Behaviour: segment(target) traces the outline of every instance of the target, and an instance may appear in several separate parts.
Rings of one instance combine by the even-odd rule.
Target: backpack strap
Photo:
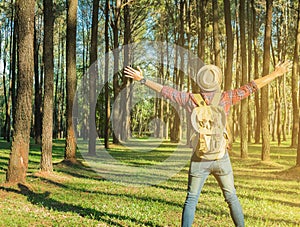
[[[197,105],[200,106],[205,106],[207,105],[201,94],[193,94]],[[220,92],[216,93],[215,93],[211,103],[211,105],[216,106],[219,104],[221,97],[222,93],[218,93]]]
[[[211,103],[211,105],[216,106],[218,106],[219,103],[221,98],[222,93],[216,92],[218,93],[215,93]]]
[[[201,94],[193,94],[197,105],[200,106],[206,106],[206,103]]]

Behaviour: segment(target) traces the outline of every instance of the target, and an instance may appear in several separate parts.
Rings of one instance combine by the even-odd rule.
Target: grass
[[[5,184],[5,174],[9,157],[10,144],[0,139],[0,226],[180,226],[181,213],[186,194],[188,162],[173,176],[152,185],[136,185],[117,182],[121,178],[105,178],[97,169],[79,165],[71,166],[61,164],[64,148],[64,140],[54,140],[53,154],[54,168],[53,174],[39,173],[40,149],[38,145],[31,145],[27,183],[11,186]],[[296,156],[296,149],[290,149],[287,143],[278,148],[274,143],[271,148],[271,162],[260,162],[261,145],[249,144],[249,158],[245,160],[239,158],[238,152],[238,145],[236,142],[231,158],[234,170],[237,192],[244,210],[246,226],[300,226],[300,170],[294,167]],[[178,145],[165,142],[160,144],[158,140],[137,140],[125,145],[128,147],[114,146],[108,151],[112,157],[127,166],[138,167],[146,169],[156,165],[172,154]],[[210,176],[203,189],[198,205],[195,218],[195,226],[233,226],[226,203],[214,178]],[[88,159],[81,158],[84,152],[77,154],[85,165]],[[184,147],[179,149],[188,155],[190,151]],[[95,160],[99,165],[102,151]],[[149,151],[148,146],[156,147],[153,151]]]

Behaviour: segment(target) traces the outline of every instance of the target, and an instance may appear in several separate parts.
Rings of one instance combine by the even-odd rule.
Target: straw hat
[[[211,92],[216,91],[220,89],[220,85],[222,81],[222,72],[219,67],[218,67],[214,65],[206,65],[202,67],[197,74],[196,81],[202,91],[207,92]]]

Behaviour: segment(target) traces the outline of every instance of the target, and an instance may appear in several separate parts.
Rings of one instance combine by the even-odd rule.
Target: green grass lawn
[[[180,226],[181,213],[186,194],[188,165],[188,161],[183,169],[172,177],[153,185],[136,185],[120,183],[109,180],[87,166],[68,166],[60,163],[63,157],[64,140],[54,140],[53,158],[54,163],[54,174],[43,174],[39,172],[40,150],[39,146],[31,145],[28,175],[26,185],[10,186],[4,183],[9,155],[10,145],[0,139],[0,226]],[[234,151],[231,155],[232,164],[234,169],[237,192],[244,210],[246,226],[252,227],[261,226],[300,226],[300,170],[295,168],[296,150],[288,148],[288,143],[279,147],[272,143],[271,162],[260,162],[261,145],[249,144],[249,158],[245,160],[239,159],[238,144],[234,144]],[[233,226],[228,209],[217,183],[213,177],[209,177],[203,189],[198,205],[195,218],[195,226]],[[148,167],[159,163],[172,154],[177,145],[165,142],[150,152],[147,146],[148,140],[139,140],[139,146],[135,150],[116,146],[112,147],[109,152],[117,160],[127,165]],[[78,154],[82,162],[87,165],[86,160]],[[184,152],[189,153],[188,148],[182,148]],[[159,143],[153,139],[152,144]]]

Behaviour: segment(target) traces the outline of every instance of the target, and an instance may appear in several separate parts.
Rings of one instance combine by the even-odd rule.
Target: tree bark
[[[109,61],[108,57],[109,47],[109,36],[108,32],[109,26],[109,0],[106,0],[105,7],[105,53],[106,51],[105,60],[105,125],[104,138],[105,148],[109,148],[109,137],[110,133],[109,129],[110,115],[110,98],[109,93],[108,74],[108,67]]]
[[[8,106],[8,110],[6,118],[7,122],[6,133],[6,138],[7,142],[10,142],[11,132],[11,122],[13,119],[11,113],[13,114],[15,109],[15,96],[12,95],[15,94],[15,88],[16,60],[16,45],[17,39],[16,41],[17,33],[17,28],[16,30],[17,25],[15,13],[15,9],[14,4],[11,4],[11,13],[12,11],[11,20],[11,28],[10,49],[10,64],[9,85]],[[10,2],[13,3],[13,0]]]
[[[60,93],[58,106],[59,104],[58,118],[59,122],[58,123],[59,130],[58,131],[58,138],[62,138],[65,137],[65,123],[64,119],[65,111],[64,109],[65,105],[65,82],[64,77],[65,79],[65,72],[64,68],[66,67],[65,60],[66,50],[65,45],[62,41],[62,48],[61,62],[62,60],[60,71],[61,76],[60,79],[60,86],[59,93]]]
[[[252,69],[252,42],[253,38],[252,37],[253,35],[252,26],[251,26],[253,22],[252,17],[252,12],[250,9],[250,1],[247,1],[246,5],[247,19],[248,39],[248,57],[247,55],[248,62],[247,67],[248,65],[247,74],[247,81],[251,81]],[[248,120],[247,124],[248,132],[247,131],[248,137],[248,142],[251,143],[253,134],[252,113],[253,108],[250,107],[252,107],[251,96],[249,96],[248,99],[248,107],[247,105],[248,113]]]
[[[43,56],[45,72],[44,89],[43,111],[42,126],[42,136],[41,159],[41,170],[47,172],[53,172],[52,157],[52,150],[53,128],[53,100],[54,80],[53,43],[53,28],[54,24],[53,5],[53,0],[44,0],[44,35]]]
[[[58,89],[59,85],[59,74],[61,66],[61,39],[60,30],[58,30],[58,51],[57,49],[58,54],[58,58],[56,67],[57,69],[55,77],[55,82],[54,101],[54,114],[53,119],[54,117],[54,123],[53,136],[56,140],[59,136],[59,97]]]
[[[257,33],[256,13],[255,4],[255,0],[252,0],[251,3],[252,10],[253,16],[253,25],[252,23],[253,29],[253,35],[254,55],[254,79],[258,79],[259,78],[258,65],[259,56],[258,55]],[[260,101],[259,92],[256,92],[255,95],[255,113],[256,117],[255,124],[255,134],[254,139],[256,144],[258,144],[260,141],[261,129],[261,116]]]
[[[240,3],[240,34],[241,56],[242,76],[242,84],[246,84],[248,79],[247,74],[247,56],[246,52],[245,23],[245,0],[241,0]],[[244,99],[241,103],[240,122],[240,127],[241,147],[241,158],[248,158],[248,153],[247,132],[248,111],[248,99]]]
[[[219,21],[218,4],[218,0],[214,0],[212,1],[213,13],[213,30],[214,48],[214,53],[215,59],[214,63],[217,67],[221,68],[220,53],[220,46],[219,33],[219,29],[218,25]]]
[[[18,55],[17,50],[18,34],[18,20],[17,16],[14,17],[13,40],[12,54],[11,67],[11,92],[12,110],[12,124],[14,129],[14,127],[16,108],[16,81],[17,81],[16,77],[18,69],[17,68],[17,63]],[[15,10],[16,12],[16,9]]]
[[[240,85],[240,66],[241,68],[240,61],[240,48],[239,29],[239,22],[238,15],[239,17],[238,10],[238,4],[237,0],[235,0],[235,17],[236,21],[235,25],[236,37],[236,61],[236,75],[235,77],[236,87],[239,87]],[[235,139],[235,137],[238,137],[240,133],[239,132],[240,128],[239,127],[240,125],[239,120],[240,122],[239,115],[240,109],[240,105],[235,105],[233,108],[233,130],[234,128],[232,135],[233,135],[232,139],[234,143]]]
[[[5,109],[5,122],[3,130],[3,135],[4,139],[8,140],[9,142],[9,138],[10,136],[7,129],[9,124],[8,122],[10,121],[10,108],[9,97],[10,89],[9,87],[7,92],[6,79],[6,65],[7,63],[6,58],[8,43],[8,37],[7,32],[8,34],[8,28],[7,30],[8,25],[6,25],[5,28],[4,38],[3,63],[3,70],[4,71],[0,72],[0,76],[2,73],[3,85],[3,90]],[[0,30],[0,53],[2,53],[1,47],[2,45],[1,40],[2,42],[2,35]]]
[[[299,79],[299,71],[298,73],[299,66],[299,62],[300,42],[300,34],[299,9],[298,11],[298,15],[297,30],[295,40],[295,44],[293,60],[292,75],[292,96],[293,116],[292,139],[291,143],[291,147],[297,147],[298,134],[299,128],[299,112],[298,97],[299,87],[298,83]]]
[[[35,93],[34,98],[34,135],[35,143],[40,145],[41,144],[42,136],[42,86],[40,81],[39,64],[39,49],[40,47],[37,38],[37,29],[36,20],[37,20],[35,17],[34,37],[34,73],[35,77],[34,86]],[[37,17],[39,16],[34,16]]]
[[[96,88],[98,72],[97,58],[98,38],[98,18],[99,4],[99,0],[93,0],[93,12],[92,23],[91,46],[90,55],[89,88],[89,100],[90,110],[89,115],[90,113],[89,120],[89,143],[88,154],[94,156],[96,155],[96,137],[97,139],[96,123],[95,114],[96,116],[95,109],[97,100],[96,95]]]
[[[115,109],[114,107],[112,115],[113,119],[113,125],[120,125],[121,120],[119,110],[120,107],[121,109],[120,103],[117,103],[117,98],[120,92],[119,75],[119,58],[120,54],[118,49],[119,47],[119,34],[120,20],[121,0],[117,0],[114,2],[116,2],[114,14],[114,21],[112,25],[113,29],[113,41],[114,47],[113,45],[114,51],[113,53],[114,57],[114,67],[113,86],[113,90],[115,102],[114,103]],[[113,143],[115,144],[119,144],[120,136],[119,130],[117,131],[115,130],[113,134]]]
[[[26,182],[26,174],[28,167],[28,158],[30,138],[30,128],[32,108],[32,92],[34,69],[34,16],[35,0],[19,0],[16,4],[16,17],[18,21],[18,52],[19,56],[18,67],[18,83],[15,118],[14,131],[10,157],[6,177],[6,181],[10,183]]]
[[[121,116],[122,120],[121,139],[122,141],[126,141],[129,138],[130,134],[130,107],[129,109],[131,99],[130,95],[131,85],[130,87],[131,82],[130,79],[122,75],[123,78],[122,91],[124,95],[121,96],[121,111],[122,115]],[[131,25],[130,8],[128,4],[128,0],[125,0],[124,13],[124,68],[129,65],[130,59],[130,50],[128,45],[131,41]]]
[[[261,89],[261,114],[262,120],[261,118],[262,138],[262,153],[261,157],[262,161],[269,161],[270,159],[270,143],[269,120],[269,101],[268,103],[269,95],[269,86],[267,85]],[[269,74],[270,56],[271,35],[272,15],[272,10],[273,0],[267,0],[266,5],[266,13],[264,43],[263,66],[263,71],[262,76]]]
[[[66,131],[67,135],[66,134],[65,155],[65,160],[67,161],[76,162],[76,143],[75,132],[73,124],[72,113],[72,108],[74,100],[76,89],[76,36],[77,14],[77,10],[78,0],[68,0],[67,9],[68,9],[67,14],[67,34],[66,51],[67,49],[66,58],[66,68],[67,73],[66,88],[67,104],[66,115],[67,127]]]
[[[226,56],[225,75],[225,81],[224,90],[226,91],[231,90],[232,86],[232,77],[233,57],[234,41],[231,23],[231,18],[230,1],[228,0],[224,0],[224,10],[225,20],[226,32],[227,42],[226,40],[227,46]],[[233,129],[233,118],[231,113],[227,119],[227,122],[228,134],[231,139],[234,136],[232,135]],[[231,143],[229,147],[232,147],[232,140],[230,140],[230,144]]]
[[[300,0],[298,2],[298,17],[297,28],[296,45],[294,55],[294,62],[295,60],[295,55],[297,55],[297,62],[299,67],[299,57],[297,53],[299,53],[300,45]],[[298,147],[297,152],[296,165],[299,166],[300,166],[300,127],[298,126]],[[298,110],[298,124],[300,120],[299,109]],[[299,104],[300,102],[300,92],[299,94]],[[299,76],[299,72],[298,70],[298,74]]]
[[[277,108],[276,107],[277,111],[277,132],[276,130],[277,136],[278,146],[282,145],[281,144],[281,130],[282,128],[281,121],[282,123],[281,118],[281,104],[280,85],[278,79],[276,82],[276,104],[275,104]]]

